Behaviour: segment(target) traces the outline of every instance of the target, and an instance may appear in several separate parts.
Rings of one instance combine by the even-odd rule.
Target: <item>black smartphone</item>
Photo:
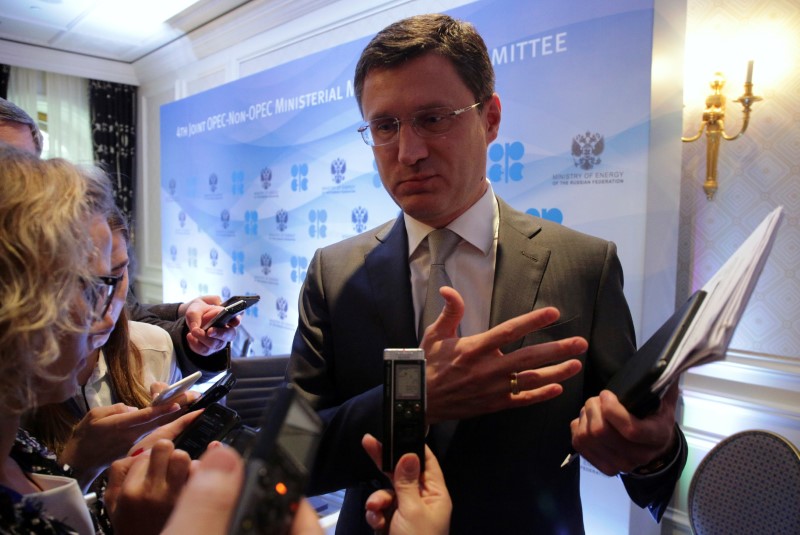
[[[220,305],[224,308],[215,316],[200,327],[204,330],[214,327],[223,327],[236,316],[255,304],[260,300],[260,296],[256,295],[250,295],[246,296],[233,296]]]
[[[188,427],[175,438],[174,443],[176,448],[186,451],[193,460],[200,457],[211,441],[223,439],[229,431],[238,425],[240,421],[239,415],[233,410],[218,403],[211,403],[201,415],[191,422]]]
[[[313,464],[322,430],[322,421],[301,394],[289,384],[277,389],[270,399],[262,417],[259,431],[250,443],[250,448],[245,457],[245,479],[228,535],[288,535],[296,511],[305,489],[308,477]]]
[[[420,462],[421,470],[424,470],[425,450],[426,383],[424,350],[418,348],[408,349],[384,349],[384,391],[383,424],[384,430],[382,467],[384,471],[391,472],[402,455],[409,452],[417,454]]]
[[[190,391],[199,392],[201,396],[187,406],[187,412],[205,408],[223,398],[229,392],[236,382],[236,378],[230,370],[225,370],[203,383],[197,384],[190,389]]]

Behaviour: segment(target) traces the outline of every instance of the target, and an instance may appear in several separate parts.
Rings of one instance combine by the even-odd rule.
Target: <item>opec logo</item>
[[[254,210],[249,210],[244,212],[244,226],[245,234],[250,235],[258,235],[258,212]]]
[[[338,158],[333,160],[330,167],[333,182],[337,185],[341,183],[345,180],[346,165],[346,161],[342,158]]]
[[[228,300],[231,296],[231,291],[229,287],[225,286],[221,289],[221,290],[220,294],[223,301]]]
[[[308,265],[308,261],[306,257],[296,256],[292,256],[290,260],[291,268],[291,280],[296,283],[302,283],[305,278]]]
[[[176,192],[176,182],[174,178],[168,181],[168,190],[171,197],[174,197]]]
[[[382,182],[380,176],[379,172],[378,174],[377,163],[374,159],[372,163],[374,174],[372,179],[372,183],[375,188],[381,188],[382,186]]]
[[[524,165],[518,161],[522,159],[525,151],[524,146],[519,140],[514,142],[501,144],[497,143],[491,145],[488,152],[488,157],[491,162],[497,162],[490,165],[487,174],[488,178],[494,183],[501,182],[508,183],[509,181],[516,182],[523,180],[523,173]]]
[[[529,208],[526,212],[527,214],[561,224],[563,223],[563,215],[561,210],[557,208],[542,208],[541,212],[535,208]]]
[[[362,232],[367,229],[368,214],[368,210],[360,206],[353,209],[351,215],[351,221],[352,221],[354,230],[358,233]]]
[[[245,310],[244,314],[247,318],[248,317],[258,318],[259,310],[259,306],[257,305],[253,305]],[[249,292],[245,295],[254,295]]]
[[[186,220],[186,213],[182,210],[181,210],[178,215],[179,226],[182,228],[185,226]]]
[[[209,257],[211,262],[212,267],[216,267],[218,260],[219,256],[217,251],[216,248],[212,248],[209,253]]]
[[[230,223],[230,214],[228,210],[227,209],[223,209],[220,215],[220,219],[223,229],[227,229],[229,227]]]
[[[327,211],[323,209],[312,209],[309,213],[308,217],[310,223],[308,231],[310,238],[325,238],[327,233],[327,227],[326,223],[327,219]]]
[[[215,172],[210,174],[208,181],[209,188],[212,193],[215,193],[217,189],[218,185],[218,177]]]
[[[185,294],[187,290],[188,284],[186,280],[187,279],[181,279],[179,284],[183,294]]]
[[[244,251],[237,251],[233,250],[231,254],[232,260],[232,270],[233,274],[244,275],[245,255]]]
[[[294,164],[291,168],[291,176],[293,177],[291,183],[291,189],[296,192],[305,191],[308,189],[308,166],[305,162],[301,164]]]
[[[232,195],[244,195],[244,181],[245,175],[244,171],[234,171],[231,173]]]
[[[170,246],[169,250],[169,254],[172,262],[175,262],[177,258],[177,248],[174,244]]]

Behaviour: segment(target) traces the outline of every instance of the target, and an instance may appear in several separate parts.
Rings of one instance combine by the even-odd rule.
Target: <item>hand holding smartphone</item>
[[[203,375],[198,371],[170,385],[164,390],[156,395],[151,402],[151,406],[158,406],[170,403],[176,399],[193,385]]]
[[[237,315],[255,304],[260,300],[260,296],[256,295],[251,295],[247,296],[233,296],[227,300],[222,304],[223,308],[216,316],[204,323],[201,327],[204,330],[214,327],[222,328]]]
[[[200,417],[196,418],[188,427],[175,438],[174,443],[176,448],[186,451],[193,460],[200,457],[211,441],[220,440],[230,431],[239,424],[240,418],[234,410],[218,403],[211,403]]]
[[[218,401],[228,393],[236,382],[236,378],[229,370],[225,370],[212,378],[208,381],[192,388],[191,390],[201,393],[199,397],[187,407],[187,412],[190,412],[207,407],[213,403]]]

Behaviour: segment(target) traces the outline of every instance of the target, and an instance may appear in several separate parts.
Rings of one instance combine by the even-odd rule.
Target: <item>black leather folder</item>
[[[692,322],[706,295],[706,291],[698,290],[642,345],[622,369],[609,381],[607,388],[616,394],[621,403],[634,415],[641,418],[656,410],[660,403],[660,396],[652,391],[652,386],[659,378],[674,355],[679,344]]]

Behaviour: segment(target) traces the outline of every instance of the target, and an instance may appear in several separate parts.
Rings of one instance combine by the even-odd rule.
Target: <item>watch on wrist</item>
[[[676,456],[678,444],[678,440],[673,439],[673,446],[668,450],[667,454],[657,458],[649,463],[645,465],[635,468],[631,473],[638,475],[650,475],[658,472],[664,469]]]

